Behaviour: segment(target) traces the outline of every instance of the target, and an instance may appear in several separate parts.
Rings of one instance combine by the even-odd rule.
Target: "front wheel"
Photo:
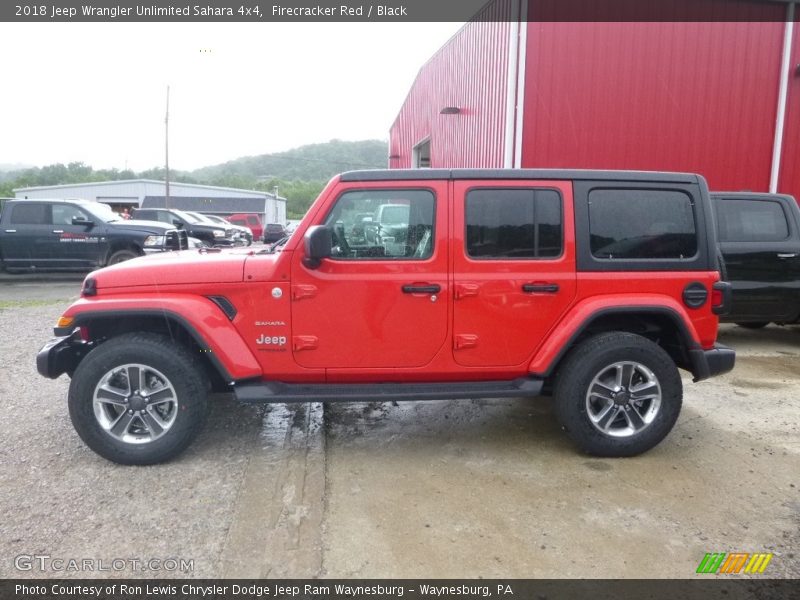
[[[177,346],[166,337],[149,333],[124,334],[101,344],[89,353],[76,369],[70,385],[68,401],[71,420],[80,437],[96,453],[113,462],[130,465],[144,465],[162,462],[175,457],[189,445],[202,427],[207,411],[207,380],[195,357],[185,348]]]
[[[130,260],[139,256],[136,252],[128,249],[123,249],[115,252],[110,256],[108,260],[107,265],[112,265],[120,263],[125,261]]]
[[[612,332],[597,335],[584,341],[571,352],[557,374],[554,392],[556,416],[568,435],[583,451],[596,456],[613,457],[633,456],[647,451],[664,439],[676,422],[682,405],[682,383],[676,366],[668,354],[657,344],[638,335],[624,332]]]

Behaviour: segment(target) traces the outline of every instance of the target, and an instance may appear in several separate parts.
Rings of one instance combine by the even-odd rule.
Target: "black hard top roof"
[[[346,182],[365,181],[430,180],[517,179],[550,180],[594,180],[681,183],[697,183],[700,178],[697,174],[665,172],[561,169],[381,169],[379,170],[367,170],[349,171],[341,174],[341,180]]]

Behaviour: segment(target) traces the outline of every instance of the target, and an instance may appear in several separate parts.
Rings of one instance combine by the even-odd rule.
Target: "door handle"
[[[7,229],[6,228],[5,233],[15,233],[18,231],[14,229]]]
[[[559,290],[559,285],[552,283],[532,283],[528,284],[522,284],[522,291],[525,293],[557,293]]]
[[[65,233],[64,232],[64,230],[53,230],[52,233],[57,234]]]
[[[438,294],[441,290],[441,286],[437,284],[406,284],[401,287],[403,293],[412,294]]]
[[[787,259],[794,258],[798,256],[798,253],[778,253],[777,256],[781,259]]]

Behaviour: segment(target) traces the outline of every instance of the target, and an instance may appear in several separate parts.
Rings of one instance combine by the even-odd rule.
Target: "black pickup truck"
[[[187,233],[158,222],[125,220],[114,212],[105,204],[80,200],[9,199],[4,201],[0,221],[0,267],[10,272],[49,270],[88,270],[124,261],[147,253],[188,248]]]
[[[731,193],[713,192],[711,196],[716,214],[719,246],[724,260],[723,277],[733,285],[732,308],[721,320],[750,328],[761,328],[769,323],[788,324],[800,322],[800,209],[792,196],[776,194],[741,192]]]
[[[151,208],[141,208],[133,210],[133,217],[141,219],[146,219],[169,224],[187,232],[188,236],[201,240],[208,246],[223,247],[233,246],[238,238],[233,225],[218,225],[211,223],[207,223],[187,212],[175,209]]]

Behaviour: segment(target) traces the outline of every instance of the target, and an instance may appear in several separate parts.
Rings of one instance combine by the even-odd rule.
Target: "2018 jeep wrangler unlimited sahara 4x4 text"
[[[67,403],[73,423],[86,445],[108,459],[125,464],[149,464],[169,459],[187,447],[206,419],[208,390],[230,390],[243,402],[334,401],[538,396],[552,393],[556,417],[581,450],[604,457],[641,454],[661,441],[675,424],[683,401],[679,368],[690,371],[697,381],[732,369],[734,351],[716,344],[718,314],[725,310],[730,289],[719,277],[713,215],[704,178],[689,174],[631,172],[427,169],[423,170],[347,172],[331,180],[288,242],[275,251],[192,251],[149,257],[97,271],[85,279],[81,298],[66,310],[55,329],[57,337],[40,350],[36,365],[44,377],[72,376]],[[359,217],[387,205],[404,205],[405,223],[394,223],[391,243],[350,235]]]

